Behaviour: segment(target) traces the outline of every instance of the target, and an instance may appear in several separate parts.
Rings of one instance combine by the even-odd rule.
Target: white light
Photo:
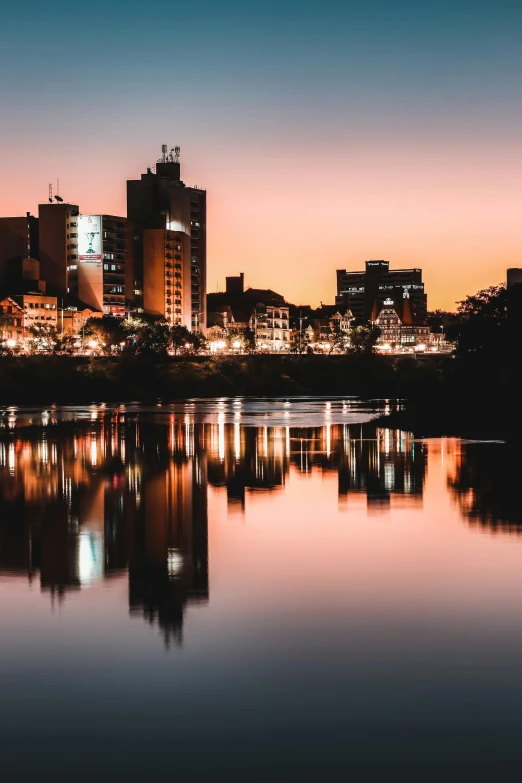
[[[15,347],[17,343],[16,340],[11,338],[7,340],[7,346],[11,348]]]
[[[235,340],[233,343],[233,346],[235,349],[239,349],[241,346],[241,342],[239,340]]]
[[[168,549],[167,562],[168,573],[170,577],[176,576],[182,571],[183,567],[183,557],[179,550],[175,549]]]

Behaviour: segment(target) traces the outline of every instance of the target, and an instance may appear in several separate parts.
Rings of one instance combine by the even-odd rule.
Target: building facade
[[[381,331],[377,341],[377,346],[390,350],[425,350],[430,344],[430,328],[424,325],[414,324],[407,298],[402,309],[403,314],[399,315],[394,300],[388,297],[384,302],[376,318],[371,323]]]
[[[279,353],[288,352],[291,346],[289,316],[289,307],[285,305],[276,306],[260,304],[255,308],[250,321],[250,327],[255,337],[255,344],[257,350],[273,353]]]
[[[24,311],[20,304],[10,297],[7,297],[0,301],[0,342],[9,344],[10,341],[14,341],[19,339],[23,336],[24,324]]]
[[[127,221],[124,217],[109,215],[80,215],[76,219],[74,244],[70,251],[75,253],[68,264],[68,290],[71,295],[105,315],[124,317],[126,312]]]
[[[143,233],[143,308],[146,313],[159,316],[172,325],[183,325],[183,308],[184,296],[189,295],[183,285],[183,240],[181,235],[177,232],[164,229],[146,229]]]
[[[171,298],[175,310],[181,308],[181,323],[197,333],[206,329],[206,191],[196,187],[189,187],[182,181],[178,148],[168,153],[164,144],[162,157],[157,163],[154,172],[150,169],[137,180],[128,180],[127,185],[127,214],[132,227],[131,261],[128,271],[128,283],[133,308],[138,311],[158,310],[158,304]],[[150,261],[150,246],[157,243],[157,236],[147,238],[147,232],[151,230],[169,232],[169,239],[181,249],[173,252],[180,257],[171,259],[182,265],[182,296],[168,297],[168,284],[171,278],[167,277],[166,254],[162,265],[158,252],[152,255],[154,270],[148,270],[147,266]],[[181,306],[174,303],[174,299],[181,299]],[[172,317],[180,315],[173,311]]]
[[[22,309],[24,314],[24,336],[26,336],[26,330],[30,327],[35,327],[58,328],[58,306],[57,297],[35,292],[14,297]]]
[[[367,322],[371,321],[377,305],[377,312],[387,299],[391,299],[400,307],[405,294],[409,297],[416,319],[420,322],[425,322],[427,311],[427,300],[422,279],[422,270],[418,268],[397,270],[390,270],[388,261],[366,261],[365,271],[355,271],[337,270],[337,285],[336,306],[351,310],[355,318]]]
[[[68,279],[70,266],[74,267],[78,262],[78,228],[79,206],[71,204],[58,202],[56,203],[40,204],[38,210],[38,259],[40,263],[40,272],[42,279],[46,281],[48,291],[60,297],[65,297],[69,286]]]

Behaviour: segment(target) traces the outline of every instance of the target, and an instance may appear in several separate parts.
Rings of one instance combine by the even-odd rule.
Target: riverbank
[[[156,355],[111,357],[0,357],[0,405],[83,404],[94,402],[167,401],[189,397],[315,395],[359,396],[363,398],[391,398],[405,400],[405,409],[388,420],[389,425],[411,430],[420,435],[479,433],[499,435],[520,429],[511,368],[504,366],[489,367],[487,372],[474,362],[463,363],[448,356],[401,357],[367,356],[289,356],[257,355],[218,358],[206,357],[171,357],[159,360]]]

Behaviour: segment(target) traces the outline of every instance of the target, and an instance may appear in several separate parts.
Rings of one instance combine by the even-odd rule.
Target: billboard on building
[[[101,263],[102,259],[102,220],[101,215],[78,215],[78,258],[80,263]]]

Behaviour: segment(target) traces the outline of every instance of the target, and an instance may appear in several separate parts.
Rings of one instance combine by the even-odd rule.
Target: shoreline
[[[305,355],[297,356],[253,355],[213,358],[204,356],[163,358],[153,355],[90,358],[57,356],[0,357],[0,403],[1,407],[36,405],[85,405],[99,403],[128,403],[155,404],[191,398],[209,399],[217,397],[355,397],[364,400],[390,399],[404,401],[404,409],[381,419],[382,425],[408,430],[419,436],[460,435],[513,437],[522,431],[522,423],[516,400],[514,379],[504,366],[490,367],[487,374],[481,365],[460,362],[448,356],[406,357],[386,357],[373,355],[335,356]]]

